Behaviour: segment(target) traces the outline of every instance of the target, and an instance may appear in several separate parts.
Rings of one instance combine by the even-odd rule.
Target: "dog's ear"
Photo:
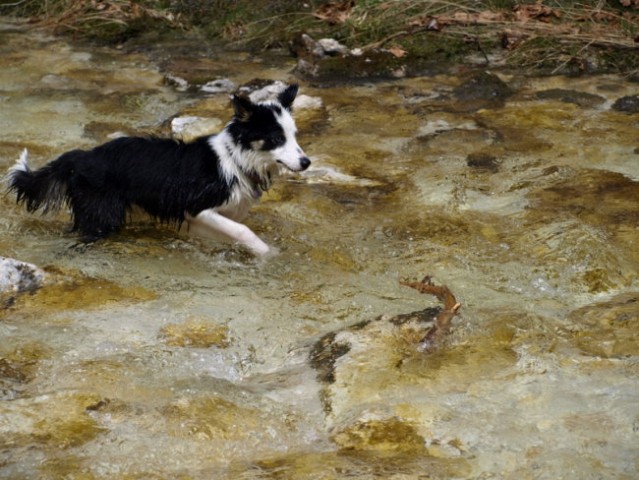
[[[286,109],[290,111],[294,100],[298,92],[299,88],[297,84],[291,84],[278,95],[278,100],[281,105]]]
[[[254,109],[254,105],[248,96],[244,94],[234,94],[232,97],[232,103],[234,110],[234,114],[237,119],[242,122],[247,122],[251,117],[253,113]]]

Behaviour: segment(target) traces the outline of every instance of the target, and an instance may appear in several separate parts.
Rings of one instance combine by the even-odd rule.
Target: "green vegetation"
[[[315,38],[331,37],[353,48],[390,48],[400,57],[407,54],[417,58],[446,62],[458,61],[473,53],[488,58],[489,53],[497,53],[513,66],[564,72],[567,66],[582,71],[631,71],[639,69],[639,55],[636,48],[639,37],[639,0],[546,0],[541,2],[504,0],[475,1],[471,0],[313,0],[302,2],[294,0],[161,0],[0,0],[0,14],[29,17],[34,25],[51,29],[56,33],[73,35],[80,39],[116,43],[151,32],[188,32],[251,49],[285,47],[294,36],[304,32]]]

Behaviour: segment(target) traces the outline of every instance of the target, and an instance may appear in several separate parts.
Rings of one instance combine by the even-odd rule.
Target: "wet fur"
[[[71,208],[74,228],[86,242],[95,241],[119,230],[124,224],[132,207],[136,205],[161,222],[181,225],[184,221],[204,224],[207,229],[244,244],[256,253],[264,253],[265,245],[251,237],[242,224],[235,226],[216,216],[222,214],[230,219],[239,219],[244,216],[247,204],[257,200],[263,190],[267,190],[279,162],[295,172],[306,169],[310,162],[296,142],[294,124],[289,112],[298,88],[294,85],[284,90],[275,102],[256,104],[241,96],[233,96],[234,117],[220,134],[199,138],[189,143],[170,139],[135,137],[118,138],[88,151],[78,150],[69,151],[38,170],[32,171],[28,166],[28,154],[24,152],[9,173],[9,189],[17,194],[17,203],[24,203],[29,212],[41,211],[45,213],[59,209],[65,203]]]

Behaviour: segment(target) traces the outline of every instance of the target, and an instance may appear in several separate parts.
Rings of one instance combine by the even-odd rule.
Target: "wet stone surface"
[[[36,266],[32,264],[9,258],[0,257],[0,294],[5,294],[9,292],[21,293],[26,292],[32,292],[40,288],[45,278],[45,272]]]
[[[535,97],[541,100],[555,100],[567,103],[573,103],[586,108],[593,108],[599,106],[605,102],[605,98],[601,96],[589,93],[563,89],[550,89],[548,90],[538,92]]]
[[[612,109],[623,112],[634,113],[639,113],[639,95],[631,95],[622,97],[616,100],[612,106]]]
[[[514,93],[509,86],[495,74],[484,72],[480,72],[471,75],[452,90],[454,96],[467,111],[471,111],[483,108],[497,107],[503,105],[504,101]]]
[[[109,239],[81,249],[69,233],[68,211],[43,217],[30,215],[1,195],[0,250],[4,256],[39,266],[48,276],[42,288],[18,295],[0,311],[0,478],[87,479],[422,478],[635,478],[639,456],[637,387],[639,259],[637,137],[631,108],[637,85],[619,77],[526,77],[497,70],[434,74],[356,82],[295,76],[297,60],[285,52],[226,52],[185,40],[127,50],[74,45],[24,28],[0,28],[0,169],[7,170],[26,147],[36,168],[70,148],[85,148],[122,134],[192,135],[218,129],[231,115],[227,93],[213,89],[220,78],[255,91],[275,80],[300,82],[304,102],[295,107],[299,142],[313,162],[308,172],[280,176],[247,218],[247,225],[280,253],[267,261],[258,261],[236,246],[188,237],[133,211],[129,227]],[[398,285],[398,279],[427,274],[449,287],[463,305],[433,349],[421,348],[443,303]],[[368,76],[388,72],[367,62]],[[194,130],[172,131],[175,122]],[[343,55],[330,53],[326,65]]]
[[[584,354],[608,358],[621,358],[636,357],[639,353],[639,343],[637,325],[639,318],[639,293],[633,292],[614,297],[608,301],[599,303],[578,309],[570,314],[570,318],[574,320],[575,326],[575,331],[571,332],[577,345]]]

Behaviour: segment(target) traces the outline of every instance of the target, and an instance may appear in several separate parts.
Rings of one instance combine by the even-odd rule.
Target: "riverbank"
[[[165,36],[186,35],[244,50],[289,49],[297,55],[297,41],[303,33],[314,39],[330,38],[357,52],[376,52],[381,50],[389,54],[395,71],[398,65],[423,64],[435,65],[476,64],[528,70],[535,73],[558,74],[619,73],[631,75],[639,71],[639,4],[634,0],[517,2],[508,0],[493,0],[479,3],[469,0],[452,2],[417,0],[364,0],[312,1],[272,0],[261,2],[246,0],[229,1],[176,0],[153,2],[142,0],[48,0],[26,0],[0,6],[0,14],[27,18],[30,25],[86,41],[125,45],[129,43],[152,42]]]

